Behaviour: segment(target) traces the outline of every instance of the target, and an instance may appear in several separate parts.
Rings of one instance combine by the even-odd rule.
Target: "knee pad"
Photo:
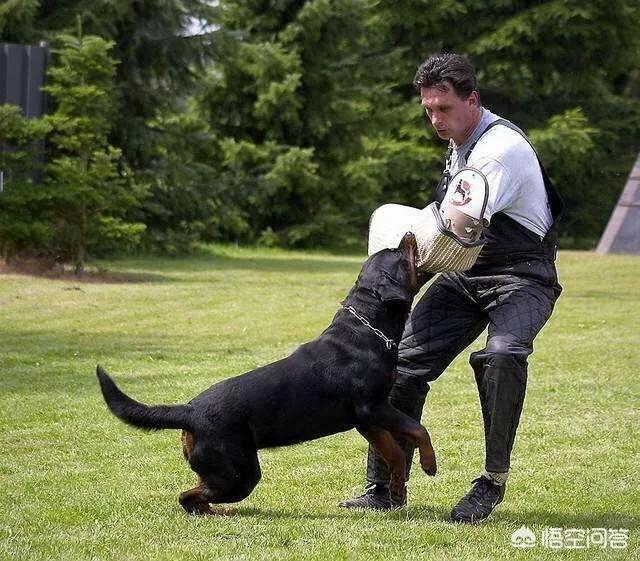
[[[477,375],[489,366],[500,369],[526,371],[528,363],[527,358],[532,351],[531,347],[528,347],[510,338],[499,338],[497,337],[490,340],[485,348],[470,355],[469,362]]]
[[[521,388],[526,387],[527,379],[527,361],[525,356],[517,354],[506,354],[487,352],[485,350],[472,353],[469,361],[474,371],[475,377],[479,388],[487,384],[514,385]]]
[[[472,355],[513,355],[514,357],[518,357],[526,362],[527,357],[531,354],[533,350],[530,344],[527,344],[520,341],[509,335],[496,335],[489,339],[485,348]]]

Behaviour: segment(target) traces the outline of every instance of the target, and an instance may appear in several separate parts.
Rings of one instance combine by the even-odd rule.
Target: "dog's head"
[[[406,304],[410,304],[419,289],[418,277],[416,267],[417,242],[413,233],[407,232],[396,249],[384,249],[370,256],[364,264],[357,281],[357,286],[375,292],[384,303],[396,301],[400,301]]]

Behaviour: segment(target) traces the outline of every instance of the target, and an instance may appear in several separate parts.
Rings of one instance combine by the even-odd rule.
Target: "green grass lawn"
[[[114,272],[136,273],[129,282],[80,282],[15,275],[0,275],[0,559],[102,559],[135,560],[237,559],[479,559],[640,559],[640,516],[639,434],[640,422],[640,258],[561,252],[558,265],[565,291],[551,320],[537,340],[530,366],[528,393],[516,445],[506,498],[488,522],[472,527],[448,523],[448,512],[482,468],[483,444],[480,412],[473,376],[464,354],[431,389],[423,421],[430,431],[439,460],[439,476],[430,479],[414,468],[407,509],[389,514],[339,510],[337,502],[362,490],[366,445],[355,431],[288,448],[260,452],[263,479],[251,496],[238,505],[234,516],[198,518],[185,515],[177,503],[177,495],[194,484],[194,475],[182,459],[177,431],[146,433],[125,426],[109,414],[99,393],[94,366],[100,362],[130,395],[148,403],[184,402],[215,381],[278,359],[322,332],[359,272],[361,258],[326,254],[213,247],[190,259],[139,258],[98,264]],[[628,528],[627,549],[514,549],[510,544],[511,534],[524,524],[539,537],[546,528]]]

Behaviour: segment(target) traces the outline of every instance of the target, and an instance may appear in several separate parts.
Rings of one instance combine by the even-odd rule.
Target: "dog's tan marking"
[[[406,462],[404,453],[390,432],[379,427],[370,427],[366,429],[358,428],[358,430],[367,440],[380,454],[388,465],[390,474],[389,489],[389,495],[391,504],[393,508],[403,508],[406,504],[406,488],[405,484]]]
[[[183,430],[181,434],[181,439],[183,455],[186,461],[189,462],[193,450],[194,444],[194,440],[193,436],[189,431]]]
[[[199,516],[206,515],[231,516],[236,515],[236,509],[233,507],[212,507],[205,496],[206,489],[206,485],[203,479],[199,476],[197,486],[182,493],[179,498],[179,502],[185,511],[193,515]]]

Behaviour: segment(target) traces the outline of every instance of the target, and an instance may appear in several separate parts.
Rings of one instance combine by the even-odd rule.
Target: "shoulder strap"
[[[521,135],[529,144],[535,151],[529,140],[525,134],[521,129],[511,122],[502,118],[500,118],[495,121],[491,122],[482,132],[472,145],[470,146],[465,155],[465,162],[478,142],[489,130],[498,125],[502,125],[515,131]]]
[[[535,154],[539,164],[544,182],[551,211],[554,221],[558,221],[564,211],[565,205],[564,201],[559,191],[550,179],[535,149],[526,135],[521,129],[511,122],[501,118],[494,121],[487,126],[475,142],[470,146],[465,155],[465,161],[468,161],[469,156],[479,140],[494,126],[501,125],[513,130],[522,136],[531,147]]]

